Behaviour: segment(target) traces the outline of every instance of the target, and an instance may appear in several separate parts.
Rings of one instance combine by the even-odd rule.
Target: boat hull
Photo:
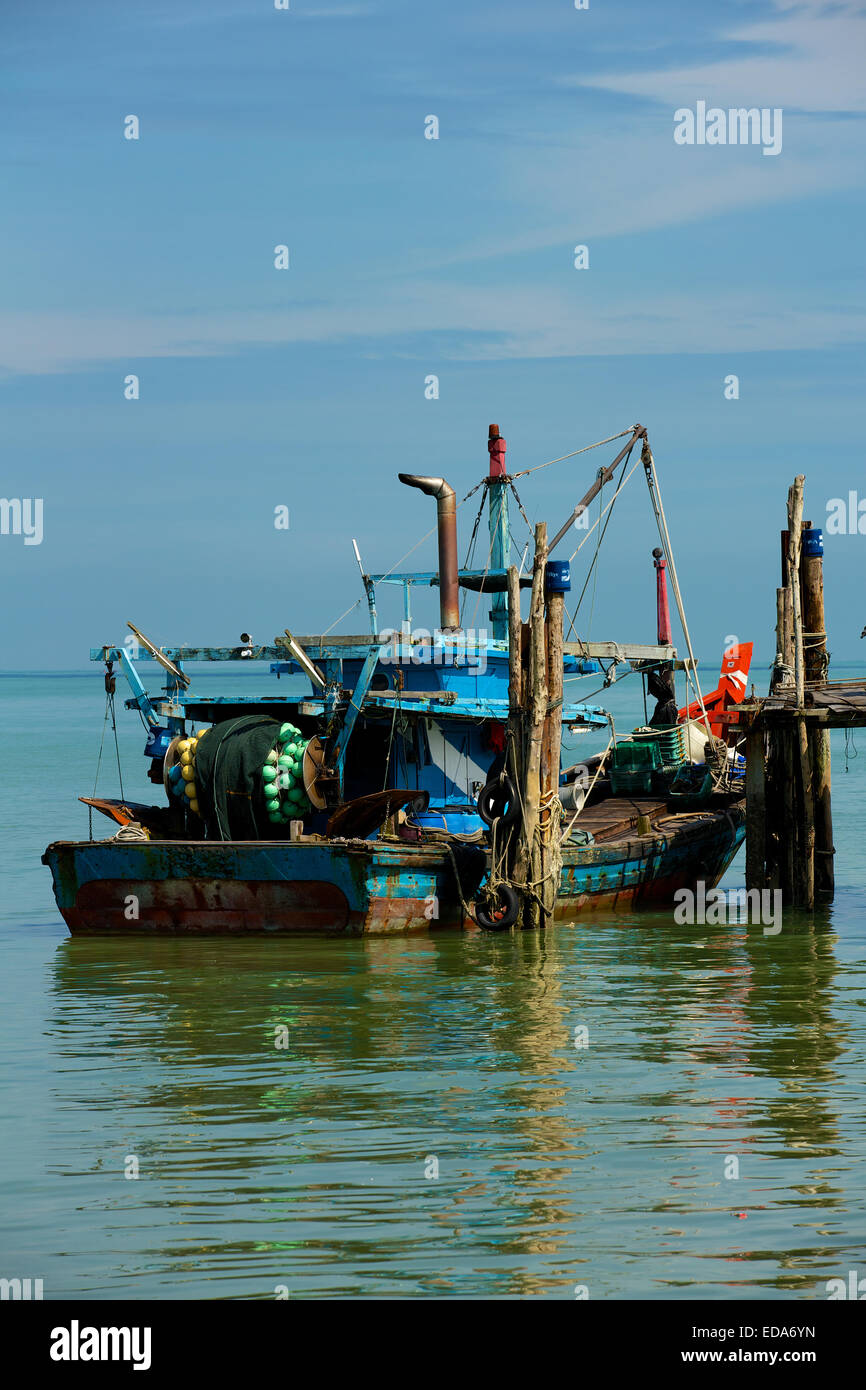
[[[443,928],[479,930],[460,902],[472,900],[489,866],[484,845],[435,842],[418,845],[395,841],[196,842],[114,840],[52,843],[42,858],[52,872],[57,905],[72,934],[99,935],[341,934],[426,932]],[[668,834],[654,833],[612,845],[564,846],[557,918],[565,920],[588,911],[629,910],[670,905],[677,890],[703,881],[708,889],[720,879],[744,838],[744,811],[739,803]]]

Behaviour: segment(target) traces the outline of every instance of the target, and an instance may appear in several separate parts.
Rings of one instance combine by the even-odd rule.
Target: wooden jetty
[[[809,910],[833,898],[834,882],[830,729],[866,727],[866,681],[831,682],[827,678],[829,663],[824,614],[823,549],[820,530],[803,521],[804,475],[798,475],[788,492],[788,527],[782,531],[782,583],[776,594],[776,655],[768,696],[745,701],[730,717],[746,736],[746,881],[748,889],[780,889],[786,905]]]

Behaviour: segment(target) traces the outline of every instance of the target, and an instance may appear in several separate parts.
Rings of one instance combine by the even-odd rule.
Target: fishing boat
[[[516,892],[503,872],[507,846],[527,815],[513,752],[516,666],[529,635],[520,615],[520,589],[539,593],[539,580],[512,565],[511,501],[525,517],[514,479],[506,470],[506,441],[494,424],[488,435],[489,470],[467,496],[482,492],[466,565],[458,567],[456,492],[443,477],[399,474],[400,481],[436,501],[439,570],[366,573],[355,544],[369,621],[367,634],[302,636],[288,630],[264,647],[244,632],[238,645],[215,648],[157,646],[134,626],[125,642],[92,649],[91,659],[104,665],[105,693],[113,720],[117,673],[130,684],[126,707],[144,720],[154,805],[118,797],[85,797],[92,824],[87,840],[51,842],[44,854],[59,909],[72,934],[383,933],[505,929],[517,921]],[[716,885],[744,839],[743,764],[724,713],[743,698],[752,647],[728,649],[716,691],[701,694],[647,431],[638,424],[612,439],[627,441],[589,488],[532,571],[558,603],[570,590],[570,565],[549,555],[568,536],[589,537],[606,517],[642,459],[660,536],[654,552],[658,627],[653,642],[589,641],[569,632],[553,651],[558,682],[636,672],[657,704],[647,725],[622,737],[605,707],[564,696],[543,716],[558,729],[608,733],[606,750],[580,764],[566,767],[557,741],[555,770],[541,814],[542,834],[556,833],[557,861],[544,921],[670,903],[678,888]],[[264,664],[273,682],[267,695],[196,694],[187,665],[236,660]],[[439,627],[428,631],[412,625],[413,597],[429,588],[439,589]],[[400,629],[380,629],[377,604],[387,585],[402,590]],[[689,654],[680,659],[672,640],[667,581],[669,572]],[[472,594],[489,608],[484,629],[466,628],[461,608]],[[489,546],[486,565],[473,567],[470,560],[485,508]],[[138,667],[153,660],[163,670],[164,687],[149,694]],[[310,685],[301,695],[281,690],[280,678],[302,675]],[[680,672],[695,697],[678,707],[673,691]],[[112,833],[101,840],[93,834],[93,812],[109,817]],[[587,508],[598,497],[599,519],[590,527]]]

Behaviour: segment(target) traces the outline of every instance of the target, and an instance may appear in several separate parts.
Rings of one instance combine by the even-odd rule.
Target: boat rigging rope
[[[614,504],[620,492],[638,466],[639,461],[632,466],[632,468],[626,476],[620,483],[614,495],[602,510],[599,517],[588,530],[586,535],[569,558],[572,561],[586,542],[594,532],[601,519]]]
[[[474,552],[474,548],[479,525],[484,510],[484,506],[486,499],[486,493],[482,497],[473,527],[464,563],[464,570],[469,568],[471,558]],[[487,480],[484,480],[485,484]]]
[[[530,540],[532,540],[533,534],[533,527],[529,520],[512,479],[508,478],[510,489],[513,494],[518,506],[522,518],[527,527],[529,534]]]
[[[686,682],[693,685],[700,707],[708,737],[712,740],[713,736],[705,707],[678,579],[677,572],[653,456],[646,433],[643,438],[641,457],[644,466],[652,504],[656,519],[660,537],[670,571],[672,587],[690,659],[690,666],[686,670]]]
[[[109,667],[105,676],[106,698],[105,711],[92,795],[95,799],[103,754],[106,726],[110,717],[114,739],[121,800],[125,800],[123,786],[115,708],[114,689],[114,678]],[[92,807],[88,806],[89,838],[93,840],[92,821]]]
[[[394,740],[395,726],[399,703],[400,689],[395,687],[395,697],[392,716],[391,726],[386,759],[383,787],[383,791],[387,790],[387,786],[390,764],[390,759]],[[402,673],[398,673],[402,677]]]
[[[637,461],[627,475],[624,476],[631,455],[632,449],[630,449],[624,460],[619,483],[613,496],[603,510],[600,509],[599,517],[570,558],[571,562],[600,522],[605,513],[609,512],[604,527],[600,533],[596,547],[596,551],[592,561],[571,620],[566,639],[569,640],[590,578],[595,568],[601,546],[609,523],[612,516],[612,508],[623,487],[637,467]]]
[[[479,588],[472,616],[472,628],[474,629],[476,620],[484,591],[483,584],[483,580],[488,575],[492,557],[492,553],[496,538],[495,533],[490,538],[490,543],[488,553],[483,572],[482,587]]]
[[[569,822],[569,826],[561,839],[564,846],[574,828],[574,822],[580,814],[589,800],[589,795],[602,773],[602,768],[605,764],[605,760],[611,748],[616,748],[616,730],[613,726],[613,713],[606,717],[610,720],[610,737],[607,741],[607,746],[599,758],[598,766],[595,770],[595,775],[587,789],[587,793]]]
[[[542,464],[513,474],[512,479],[528,475],[562,461],[572,458],[596,448],[607,444],[634,432],[634,426],[610,437],[604,439]]]
[[[586,634],[587,641],[591,638],[592,624],[594,613],[594,609],[597,592],[597,584],[599,569],[598,562],[601,546],[605,531],[612,515],[612,508],[604,526],[598,533],[595,552],[588,572],[582,593],[581,600],[586,590],[590,575],[593,575],[593,585],[589,616],[587,623]],[[601,492],[599,492],[599,522],[601,519]],[[570,625],[569,634],[572,630]]]

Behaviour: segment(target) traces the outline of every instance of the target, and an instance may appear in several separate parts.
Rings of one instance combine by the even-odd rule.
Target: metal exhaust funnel
[[[399,473],[398,479],[406,485],[416,487],[424,493],[436,498],[437,505],[440,603],[440,625],[442,630],[460,630],[456,513],[456,496],[454,490],[443,478],[414,475]]]

